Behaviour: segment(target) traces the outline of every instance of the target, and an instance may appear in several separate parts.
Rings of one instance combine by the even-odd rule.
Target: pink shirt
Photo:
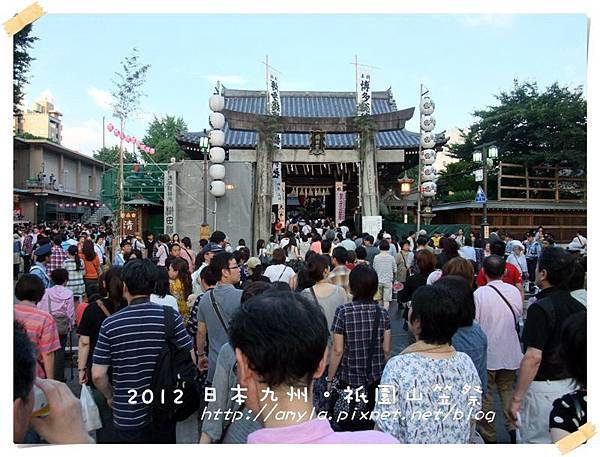
[[[515,319],[508,306],[498,293],[488,285],[493,285],[509,302],[518,320],[523,313],[523,305],[520,292],[516,287],[501,280],[495,280],[482,287],[478,288],[474,293],[476,312],[476,319],[488,338],[487,363],[487,370],[494,370],[504,369],[513,370],[518,369],[523,356],[517,333],[515,329]]]
[[[266,428],[254,432],[249,435],[247,442],[250,444],[399,444],[398,440],[390,435],[375,430],[352,432],[334,432],[331,427],[328,421],[324,419],[316,419],[286,427]]]

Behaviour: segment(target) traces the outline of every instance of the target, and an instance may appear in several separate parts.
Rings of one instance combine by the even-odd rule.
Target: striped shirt
[[[14,319],[22,323],[32,344],[35,348],[37,353],[36,376],[46,379],[42,355],[51,353],[61,348],[58,332],[54,318],[49,314],[32,306],[23,303],[14,305]]]
[[[133,429],[150,425],[152,418],[151,404],[143,404],[142,395],[146,389],[150,389],[157,358],[164,344],[165,338],[164,313],[165,307],[149,302],[147,296],[132,301],[127,307],[106,318],[102,324],[93,356],[94,365],[112,366],[113,402],[113,418],[115,427],[119,429]],[[174,333],[178,348],[192,350],[192,342],[184,326],[181,315],[176,312]],[[128,392],[131,388],[137,392],[133,401],[137,404],[130,404],[128,400],[134,396]],[[148,394],[143,398],[148,400]]]
[[[85,291],[85,284],[83,279],[84,269],[83,263],[84,262],[80,261],[80,268],[78,271],[75,259],[68,258],[63,264],[62,268],[66,269],[69,273],[69,277],[68,281],[66,285],[72,291],[74,296],[83,296]]]

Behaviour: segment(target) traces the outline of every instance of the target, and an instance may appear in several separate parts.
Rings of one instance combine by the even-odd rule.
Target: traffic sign
[[[487,198],[481,186],[479,186],[477,192],[475,199],[475,202],[478,203],[485,203],[487,202]]]

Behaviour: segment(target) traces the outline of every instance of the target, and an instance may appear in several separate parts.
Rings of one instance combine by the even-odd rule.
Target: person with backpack
[[[54,285],[46,290],[43,297],[37,304],[37,308],[50,314],[55,320],[59,336],[61,348],[55,353],[55,379],[65,383],[64,373],[65,367],[65,351],[68,335],[74,326],[75,320],[75,316],[73,294],[71,290],[65,286],[68,280],[68,271],[62,268],[52,270],[51,279]]]
[[[85,309],[77,330],[79,337],[78,366],[79,383],[91,387],[92,395],[99,410],[103,427],[96,431],[96,439],[98,443],[114,443],[114,436],[112,410],[108,405],[105,398],[96,388],[91,380],[92,355],[96,346],[101,327],[105,319],[128,305],[123,297],[123,284],[120,278],[121,267],[113,266],[100,276],[99,282],[100,288],[98,295],[89,295],[89,304]]]
[[[101,326],[93,356],[92,372],[92,382],[106,399],[107,403],[112,409],[115,441],[119,443],[176,443],[175,421],[158,422],[153,410],[159,406],[159,402],[148,401],[151,394],[154,399],[153,380],[156,373],[162,373],[162,357],[167,339],[173,341],[174,349],[193,356],[192,342],[184,326],[182,317],[168,307],[151,303],[150,296],[153,292],[157,273],[155,265],[149,259],[135,259],[128,262],[123,268],[120,275],[123,282],[123,295],[128,304],[126,308],[107,317]],[[168,408],[175,408],[171,399],[164,406]],[[112,369],[112,380],[109,380],[109,369]],[[170,397],[173,391],[168,389],[166,395]],[[170,332],[169,338],[165,330]]]

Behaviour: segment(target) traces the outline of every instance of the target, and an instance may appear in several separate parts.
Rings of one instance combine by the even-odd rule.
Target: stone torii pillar
[[[319,130],[329,133],[358,133],[360,137],[358,148],[361,165],[360,184],[362,188],[361,211],[362,216],[379,216],[376,150],[375,138],[377,131],[398,130],[404,128],[406,121],[413,117],[414,107],[403,110],[380,114],[355,117],[301,117],[264,115],[223,109],[223,113],[228,122],[230,129],[257,132],[255,191],[253,213],[253,241],[260,239],[268,240],[271,234],[271,219],[273,186],[272,179],[272,166],[274,154],[273,140],[276,133],[308,133]]]

